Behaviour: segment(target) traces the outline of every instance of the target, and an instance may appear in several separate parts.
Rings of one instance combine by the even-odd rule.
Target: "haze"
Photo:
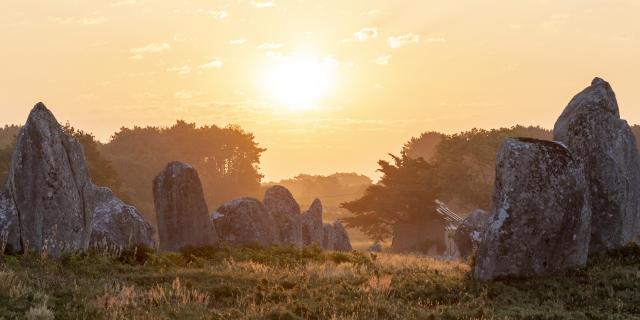
[[[0,6],[0,37],[5,41],[0,54],[0,124],[22,123],[36,101],[44,101],[55,113],[59,120],[91,132],[104,142],[121,126],[148,125],[170,125],[177,119],[222,126],[233,123],[254,134],[261,146],[267,148],[260,162],[266,180],[279,180],[299,173],[322,174],[352,171],[375,177],[376,161],[398,151],[404,142],[424,131],[433,130],[449,133],[477,127],[490,128],[520,124],[550,127],[572,95],[588,85],[594,76],[604,77],[616,89],[623,117],[631,123],[640,123],[639,63],[640,1],[357,1],[182,1],[154,0],[46,1],[4,0]]]

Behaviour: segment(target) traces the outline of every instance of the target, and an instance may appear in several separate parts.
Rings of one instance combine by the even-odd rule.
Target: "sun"
[[[262,80],[265,91],[277,105],[282,106],[295,111],[300,111],[318,107],[321,100],[327,96],[330,90],[332,83],[332,65],[327,59],[321,60],[308,53],[299,52],[293,55],[278,57],[272,61],[270,65],[265,69]]]

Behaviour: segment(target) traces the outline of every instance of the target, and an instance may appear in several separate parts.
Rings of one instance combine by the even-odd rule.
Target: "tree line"
[[[198,170],[208,204],[214,209],[223,202],[241,196],[259,196],[262,176],[259,170],[260,156],[266,149],[259,147],[253,135],[236,126],[219,127],[214,125],[200,126],[180,120],[170,127],[146,127],[122,128],[112,136],[108,143],[101,143],[92,134],[75,128],[67,123],[64,127],[65,132],[79,140],[83,147],[92,179],[97,185],[109,187],[123,200],[136,206],[151,223],[155,224],[155,217],[151,184],[153,179],[169,161],[177,160],[189,163]],[[0,170],[0,184],[5,182],[17,134],[19,130],[19,126],[6,126],[0,129]]]

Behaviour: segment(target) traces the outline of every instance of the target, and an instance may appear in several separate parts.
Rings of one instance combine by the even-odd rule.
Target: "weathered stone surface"
[[[46,250],[48,254],[55,257],[66,251],[84,251],[94,239],[100,238],[110,246],[144,245],[153,246],[152,229],[135,209],[124,204],[106,189],[96,187],[91,181],[87,167],[82,146],[76,139],[66,134],[53,115],[42,103],[38,103],[32,110],[26,123],[19,133],[14,151],[5,189],[0,192],[0,233],[2,243],[12,250]],[[127,233],[126,240],[123,233]]]
[[[348,234],[338,219],[332,224],[323,224],[323,238],[322,245],[323,249],[333,251],[352,251],[352,247],[349,238]]]
[[[323,235],[322,205],[320,199],[315,199],[308,210],[302,214],[301,218],[302,232],[302,236],[304,246],[315,244],[322,245]]]
[[[284,244],[291,244],[300,247],[303,245],[301,220],[300,207],[293,197],[289,190],[282,186],[276,185],[266,190],[263,203],[269,213],[273,216],[277,223],[280,235],[280,241]]]
[[[186,246],[210,245],[217,242],[216,232],[209,220],[207,207],[198,173],[192,166],[181,162],[171,162],[155,178],[153,182],[153,192],[157,218],[158,230],[161,250],[176,251]]]
[[[0,240],[2,245],[4,245],[4,249],[8,251],[16,251],[21,249],[20,235],[19,231],[17,211],[9,193],[5,190],[0,190]],[[4,252],[4,250],[0,250],[0,252]]]
[[[136,208],[126,204],[116,197],[115,197],[110,189],[105,187],[100,187],[95,189],[92,225],[92,231],[90,243],[91,247],[101,248],[118,247],[123,248],[135,245],[143,245],[149,248],[155,248],[155,242],[153,236],[154,230],[143,218]]]
[[[352,251],[352,248],[348,234],[346,230],[338,219],[333,223],[333,227],[335,234],[335,241],[334,245],[333,250],[338,251]]]
[[[461,257],[465,258],[472,254],[476,249],[477,251],[483,233],[486,228],[487,222],[489,218],[489,212],[481,209],[476,209],[467,216],[460,224],[456,230],[454,237],[454,241],[460,253]]]
[[[475,279],[488,280],[508,276],[522,277],[543,275],[584,266],[587,258],[590,230],[591,214],[586,181],[582,169],[569,151],[559,143],[530,139],[521,138],[505,140],[498,152],[496,166],[496,177],[492,201],[491,216],[479,247],[474,273]]]
[[[252,198],[240,198],[225,203],[218,208],[212,215],[212,221],[219,236],[222,241],[235,245],[252,245],[256,244],[264,246],[279,244],[279,230],[274,219],[259,200]]]
[[[610,85],[602,79],[595,78],[590,86],[575,96],[566,107],[554,126],[554,139],[563,143],[570,149],[578,161],[583,167],[588,184],[591,201],[592,221],[590,253],[622,247],[632,241],[640,232],[640,162],[634,136],[627,122],[621,119],[615,95]]]
[[[7,181],[7,189],[14,203],[18,217],[19,232],[22,246],[35,250],[46,248],[50,255],[57,256],[64,250],[82,250],[87,248],[91,233],[92,210],[93,206],[92,200],[93,188],[85,162],[83,148],[77,140],[65,134],[53,115],[42,103],[38,103],[33,109],[18,136]]]
[[[336,235],[335,230],[332,224],[323,224],[323,238],[322,245],[323,249],[331,251],[333,251],[335,246],[336,240]]]

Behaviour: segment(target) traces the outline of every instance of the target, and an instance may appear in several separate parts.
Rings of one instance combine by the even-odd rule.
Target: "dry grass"
[[[0,318],[57,319],[343,319],[554,319],[573,318],[596,319],[602,318],[637,319],[640,312],[640,249],[634,248],[593,259],[588,269],[549,279],[521,280],[512,279],[490,283],[478,283],[469,278],[469,265],[459,261],[444,261],[417,255],[342,253],[323,252],[314,247],[301,250],[290,248],[190,248],[179,254],[156,254],[146,250],[106,254],[70,255],[59,261],[37,254],[4,257],[0,269]]]

